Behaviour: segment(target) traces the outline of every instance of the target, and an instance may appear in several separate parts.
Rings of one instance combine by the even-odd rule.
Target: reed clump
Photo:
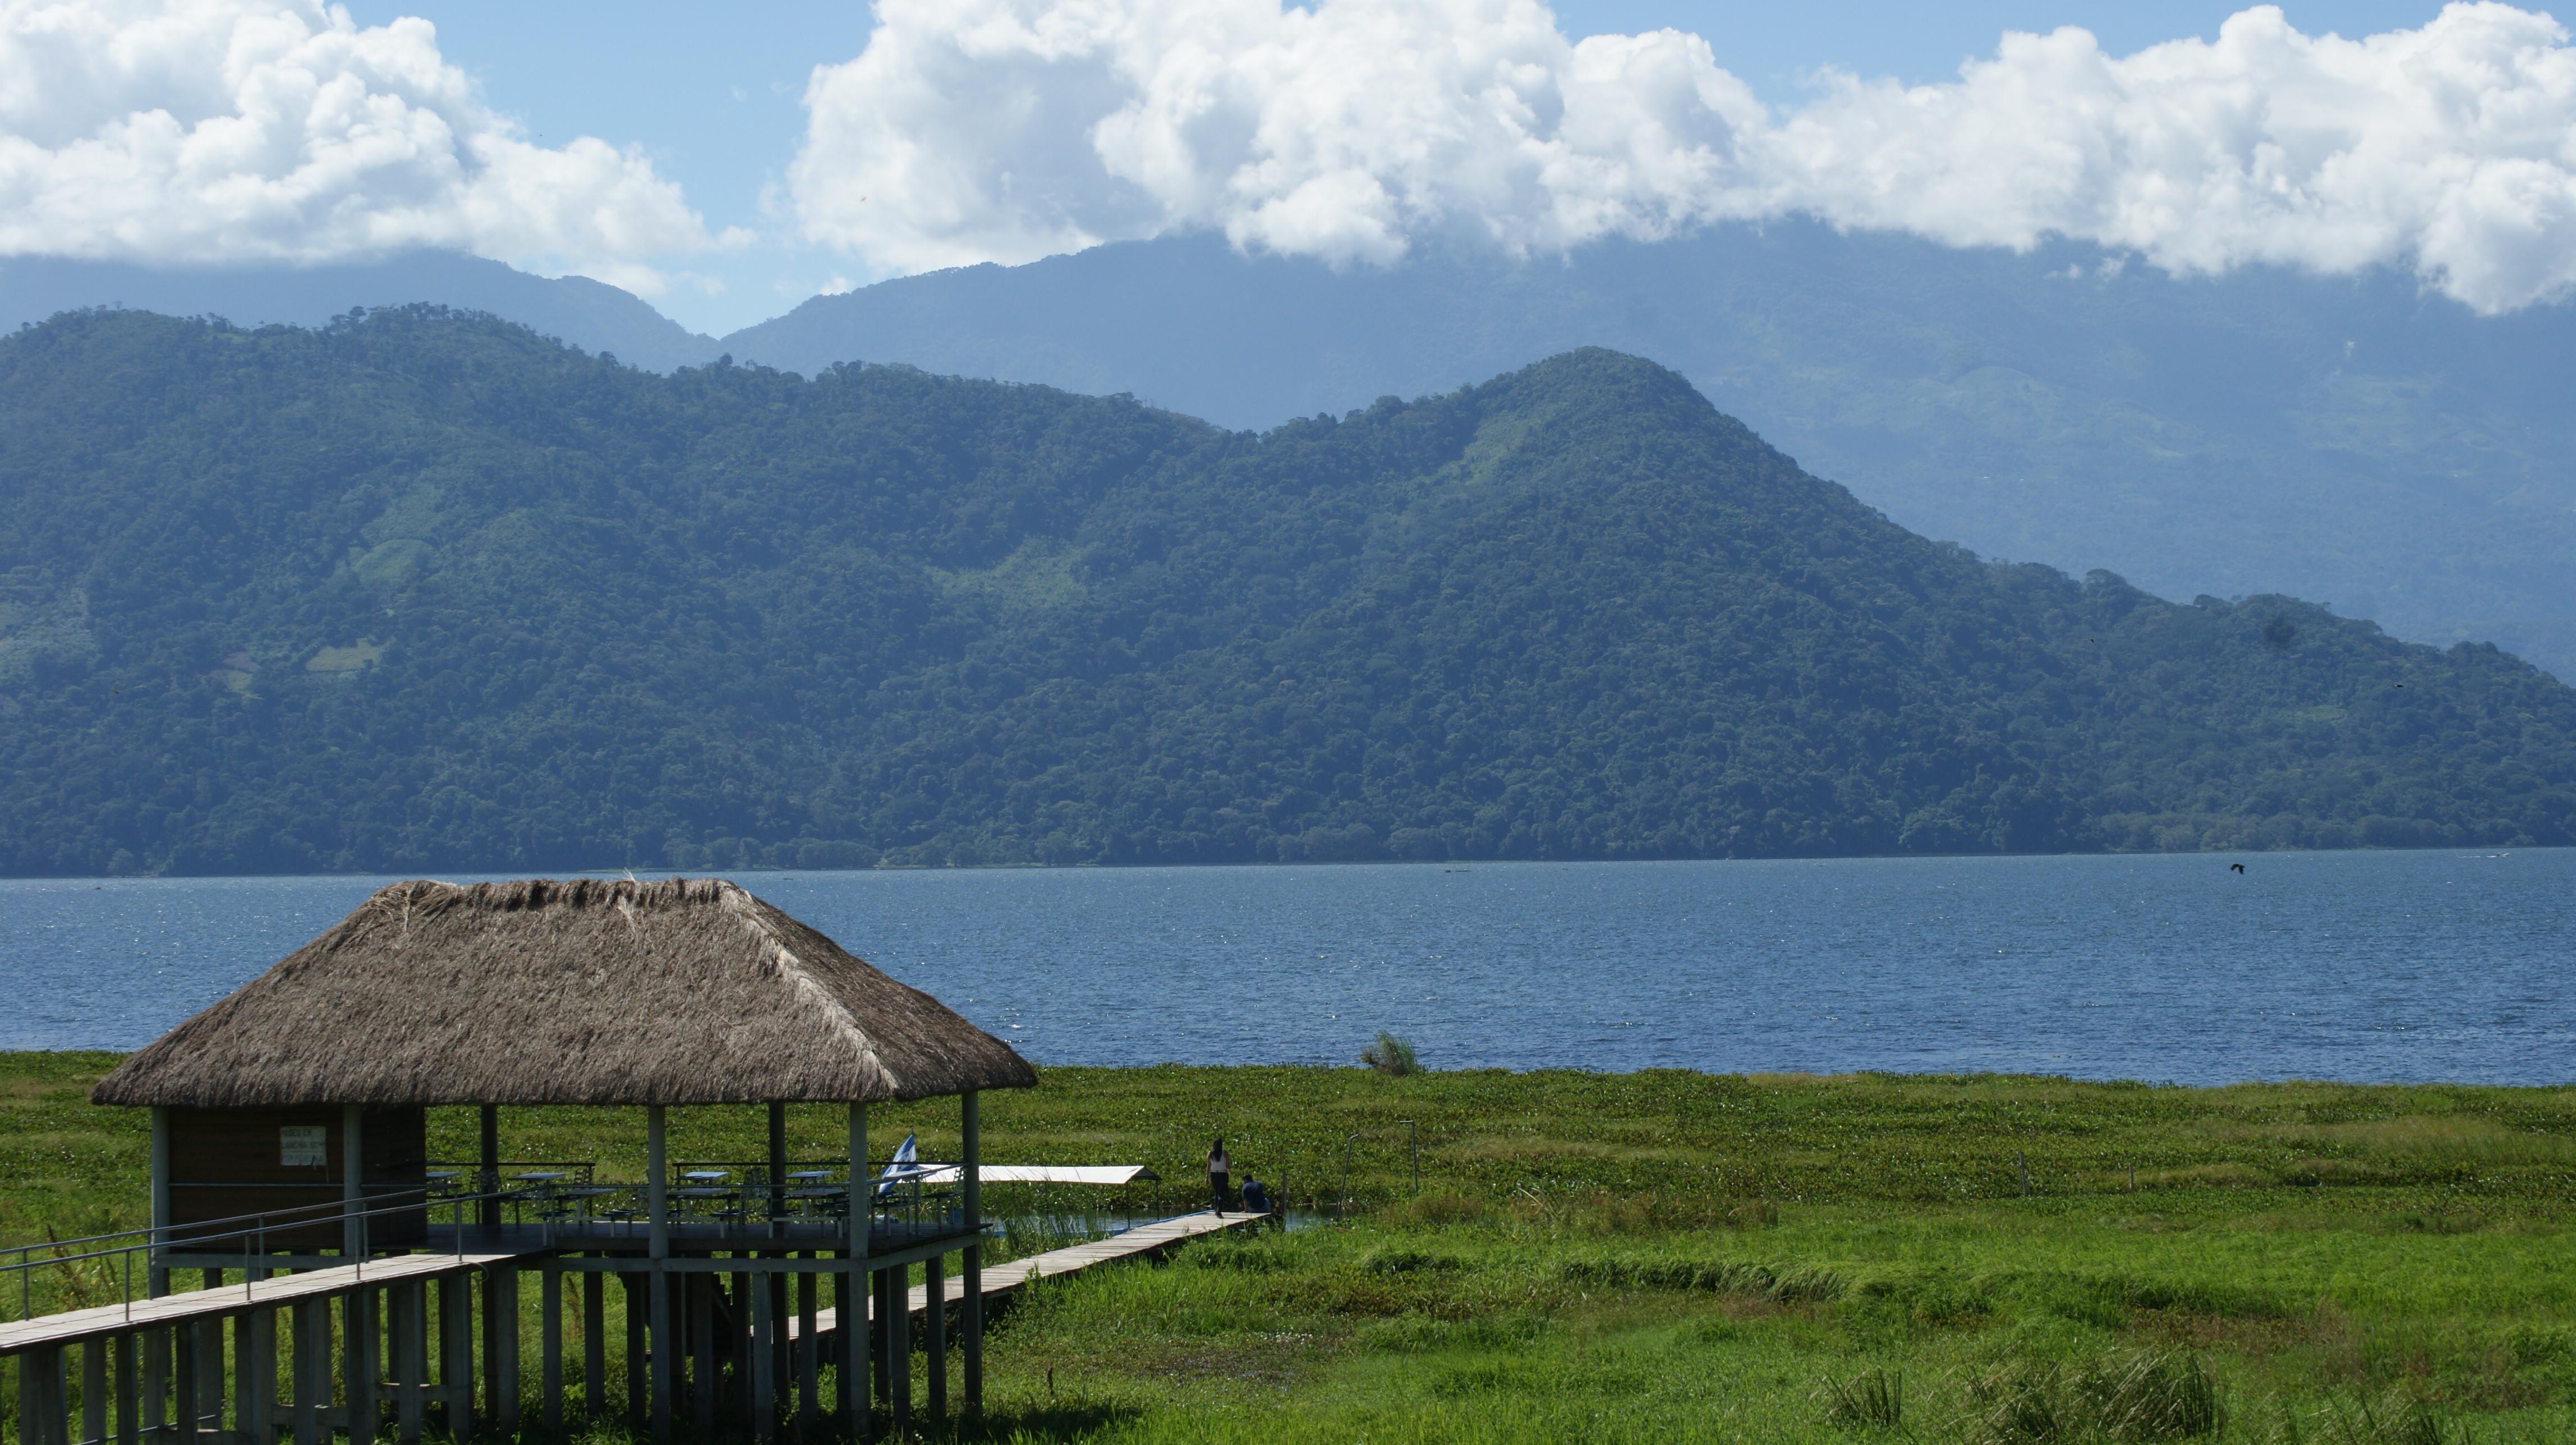
[[[1391,1076],[1405,1076],[1417,1073],[1420,1069],[1414,1048],[1409,1042],[1383,1030],[1377,1034],[1376,1039],[1361,1051],[1360,1061],[1379,1074]]]
[[[1971,1382],[1968,1392],[1970,1408],[1965,1437],[1972,1445],[2150,1445],[2215,1437],[2225,1428],[2226,1414],[2219,1383],[2205,1360],[2179,1351],[2144,1351],[2104,1356],[2078,1365],[2020,1360],[2006,1364]]]
[[[1896,1431],[1904,1424],[1904,1386],[1901,1372],[1875,1368],[1846,1380],[1826,1380],[1827,1421],[1845,1429],[1872,1431]]]

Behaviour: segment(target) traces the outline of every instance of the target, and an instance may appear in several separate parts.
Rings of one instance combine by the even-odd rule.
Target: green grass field
[[[1041,1090],[987,1098],[987,1156],[997,1162],[1150,1163],[1167,1179],[1131,1208],[1187,1208],[1208,1135],[1224,1132],[1241,1171],[1282,1180],[1299,1203],[1355,1201],[1347,1219],[1186,1250],[1166,1267],[1129,1266],[1065,1281],[1008,1312],[992,1338],[989,1438],[1104,1441],[2089,1441],[2435,1442],[2576,1440],[2576,1090],[2296,1085],[2187,1090],[2029,1078],[1757,1077],[1170,1067],[1048,1070]],[[111,1055],[0,1055],[0,1238],[13,1243],[140,1223],[144,1210],[144,1120],[83,1099]],[[642,1123],[628,1111],[504,1110],[510,1157],[597,1158],[612,1178],[640,1171]],[[761,1152],[756,1110],[673,1111],[675,1153],[739,1159]],[[952,1101],[876,1111],[878,1152],[917,1128],[926,1157],[954,1149]],[[837,1110],[791,1110],[796,1152],[828,1156],[842,1126]],[[1084,1206],[1072,1191],[992,1191],[992,1213],[1040,1215]],[[434,1113],[433,1152],[469,1153],[471,1116]]]

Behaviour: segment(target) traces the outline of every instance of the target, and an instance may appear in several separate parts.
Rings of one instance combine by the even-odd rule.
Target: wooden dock
[[[1094,1266],[1151,1256],[1193,1239],[1262,1223],[1273,1216],[1234,1212],[1221,1215],[1204,1211],[1138,1226],[1105,1238],[981,1269],[980,1285],[987,1301],[1016,1292],[1032,1282],[1061,1277]],[[910,1314],[924,1315],[930,1306],[927,1285],[911,1287],[908,1302]],[[837,1311],[823,1308],[815,1316],[818,1333],[836,1329]],[[950,1302],[964,1297],[963,1276],[945,1283],[943,1293]],[[790,1321],[790,1338],[797,1334],[797,1323]]]

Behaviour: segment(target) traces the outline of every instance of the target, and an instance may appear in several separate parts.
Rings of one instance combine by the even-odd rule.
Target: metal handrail
[[[350,1212],[344,1204],[295,1206],[285,1210],[226,1217],[179,1226],[146,1227],[49,1243],[4,1247],[23,1256],[15,1263],[0,1264],[0,1277],[13,1272],[21,1275],[21,1319],[32,1318],[32,1278],[37,1268],[67,1265],[93,1259],[125,1257],[127,1267],[121,1289],[122,1302],[130,1308],[132,1299],[131,1256],[222,1239],[243,1238],[245,1283],[255,1257],[247,1243],[256,1234],[261,1242],[276,1217],[327,1208],[333,1212],[307,1219],[285,1221],[288,1227],[305,1226],[337,1220],[359,1220],[364,1239],[363,1221],[379,1215],[427,1211],[426,1189],[394,1190],[398,1196],[422,1195],[423,1199]],[[143,1237],[142,1242],[66,1255],[56,1252],[44,1258],[27,1258],[29,1252],[137,1236]],[[458,1215],[456,1248],[463,1253],[463,1207],[503,1195],[451,1195],[438,1201],[439,1206],[455,1205]],[[248,1227],[171,1237],[177,1229],[199,1230],[222,1224],[240,1224]],[[361,1255],[349,1261],[363,1271],[365,1251],[362,1244]]]
[[[180,1229],[198,1229],[227,1224],[257,1224],[311,1211],[319,1212],[317,1219],[298,1221],[286,1219],[286,1223],[313,1223],[325,1218],[349,1217],[345,1211],[346,1201],[326,1201],[305,1205],[288,1206],[280,1209],[190,1222],[187,1226],[162,1226],[163,1232]],[[156,1227],[148,1225],[103,1234],[12,1246],[0,1245],[0,1252],[27,1253],[132,1236],[153,1234]],[[388,1195],[428,1194],[422,1187],[379,1192],[375,1197],[382,1198]],[[362,1211],[361,1215],[396,1211],[416,1206],[398,1205],[376,1210]],[[17,1265],[0,1265],[0,1274],[23,1266]],[[219,1234],[228,1235],[237,1231],[223,1230]]]

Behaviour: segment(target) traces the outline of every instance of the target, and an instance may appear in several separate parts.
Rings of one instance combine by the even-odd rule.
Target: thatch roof
[[[464,886],[412,881],[384,888],[335,927],[119,1065],[91,1093],[99,1104],[233,1107],[299,1104],[699,1104],[783,1101],[870,1102],[1035,1085],[1035,1070],[1010,1048],[924,993],[887,977],[816,931],[726,880],[532,882]]]

